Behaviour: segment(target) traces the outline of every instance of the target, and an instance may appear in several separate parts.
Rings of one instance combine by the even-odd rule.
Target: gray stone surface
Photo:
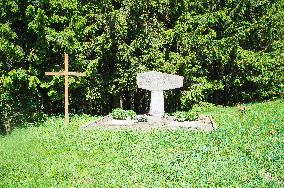
[[[114,120],[111,116],[107,116],[83,126],[82,125],[82,129],[90,129],[95,127],[99,127],[107,129],[138,129],[142,130],[159,129],[166,129],[170,130],[183,129],[198,131],[202,131],[209,132],[217,128],[217,127],[212,118],[213,117],[207,116],[203,116],[199,119],[195,121],[192,121],[178,122],[174,120],[174,117],[161,118],[153,116],[146,116],[147,120],[147,122],[139,122],[135,120]]]
[[[149,114],[153,116],[159,117],[163,117],[164,115],[164,100],[163,91],[151,91],[151,97],[150,110]]]
[[[122,125],[120,126],[127,125],[132,125],[138,121],[132,120],[119,120],[113,119],[107,122],[105,122],[105,125],[115,126],[119,126]]]
[[[183,86],[183,79],[185,79],[181,76],[163,73],[159,72],[151,71],[152,72],[147,72],[138,74],[137,77],[137,83],[138,87],[143,89],[150,90],[151,92],[151,97],[150,110],[149,114],[152,116],[159,117],[163,117],[164,115],[164,100],[163,91],[166,90],[172,89],[179,88]]]
[[[183,79],[185,79],[181,76],[164,73],[153,71],[149,71],[151,72],[139,73],[137,76],[137,83],[138,87],[144,89],[152,91],[157,91],[168,90],[182,87],[183,85]]]

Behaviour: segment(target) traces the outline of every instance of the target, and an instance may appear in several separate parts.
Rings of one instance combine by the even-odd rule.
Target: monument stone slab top
[[[173,89],[182,87],[183,85],[183,79],[185,79],[181,76],[164,73],[153,71],[149,71],[151,72],[139,73],[137,76],[137,83],[138,87],[144,89],[152,91],[160,91]]]

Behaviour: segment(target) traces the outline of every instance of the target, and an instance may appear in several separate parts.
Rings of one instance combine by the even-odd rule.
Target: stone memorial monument
[[[137,76],[137,83],[138,87],[143,89],[150,90],[151,92],[151,97],[150,110],[149,114],[152,116],[159,117],[163,117],[164,115],[164,98],[163,91],[182,87],[183,85],[183,79],[185,79],[181,76],[163,73],[154,71],[149,71],[151,72],[139,73]]]
[[[139,73],[137,76],[137,84],[139,88],[145,89],[151,91],[150,117],[148,114],[138,115],[134,118],[130,120],[125,120],[117,119],[111,114],[98,119],[86,125],[82,126],[83,129],[89,129],[93,127],[100,127],[110,129],[138,129],[142,130],[157,129],[163,129],[174,130],[180,128],[197,131],[203,131],[207,132],[212,130],[216,128],[216,125],[213,120],[210,116],[200,116],[199,119],[186,121],[180,121],[173,116],[169,116],[163,119],[164,113],[164,98],[163,91],[182,87],[184,78],[181,76],[173,75],[159,72],[151,71],[152,72]]]

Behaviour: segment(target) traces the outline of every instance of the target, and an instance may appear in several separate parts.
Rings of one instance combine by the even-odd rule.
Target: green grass
[[[213,116],[218,126],[217,130],[209,133],[180,130],[174,131],[137,131],[123,130],[109,131],[97,128],[90,130],[80,130],[80,126],[95,118],[85,116],[76,116],[72,118],[69,129],[64,127],[62,118],[51,117],[41,126],[15,130],[10,136],[0,137],[0,187],[115,187],[245,187],[284,187],[284,104],[282,100],[264,103],[248,104],[246,113],[239,113],[236,107],[217,107],[206,113]]]

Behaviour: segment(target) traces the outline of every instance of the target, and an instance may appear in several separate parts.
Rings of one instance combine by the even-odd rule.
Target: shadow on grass
[[[39,118],[34,119],[36,120],[30,121],[25,121],[25,118],[15,118],[7,120],[8,119],[4,120],[4,117],[0,122],[0,135],[4,136],[8,135],[12,133],[14,129],[26,129],[30,127],[36,127],[42,125],[44,121],[46,121],[48,117],[46,116],[42,116]]]

